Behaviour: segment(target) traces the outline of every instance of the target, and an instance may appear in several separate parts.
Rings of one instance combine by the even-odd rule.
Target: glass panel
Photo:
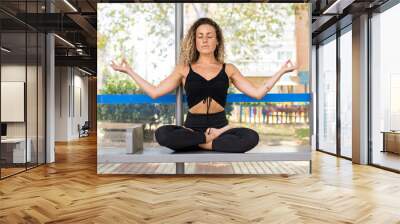
[[[38,46],[39,42],[38,33],[36,30],[29,29],[29,26],[27,29],[27,80],[26,84],[27,88],[26,101],[27,109],[27,150],[31,152],[29,156],[27,167],[30,168],[38,165],[38,161],[38,94],[38,64],[39,60],[38,55]],[[40,12],[40,5],[38,1],[34,1],[30,2],[27,2],[26,13],[26,19],[32,23],[30,24],[36,24],[38,19],[37,13]]]
[[[38,110],[38,144],[37,142],[38,150],[38,164],[42,164],[45,163],[45,106],[45,86],[46,88],[45,81],[45,62],[46,58],[45,45],[45,35],[39,32],[38,39],[38,75],[37,79],[38,83],[38,106],[37,104]]]
[[[125,153],[126,142],[126,132],[122,130],[110,130],[105,127],[118,126],[123,127],[130,124],[138,126],[142,125],[142,136],[139,141],[143,142],[145,148],[150,148],[158,145],[154,138],[154,132],[157,127],[166,124],[175,124],[175,99],[174,95],[169,102],[152,103],[150,99],[128,75],[114,71],[109,65],[112,60],[120,62],[121,58],[125,57],[134,70],[144,79],[155,85],[170,74],[175,65],[175,4],[152,4],[98,4],[98,94],[112,96],[119,94],[124,94],[121,98],[127,102],[119,104],[99,104],[97,118],[98,132],[98,156],[110,153]],[[102,172],[100,163],[98,172]]]
[[[351,158],[352,156],[352,92],[352,34],[351,30],[344,34],[340,38],[340,70],[341,68],[340,77],[340,104],[341,135],[341,155]]]
[[[27,139],[28,147],[27,145],[28,152],[30,149],[30,154],[28,153],[29,158],[27,164],[28,168],[32,167],[37,165],[38,152],[37,151],[37,129],[38,125],[37,114],[37,102],[37,79],[38,69],[37,65],[38,61],[37,50],[38,42],[38,36],[36,32],[28,32],[27,35],[27,44],[28,51],[27,60],[27,92],[26,97],[27,109]]]
[[[31,161],[31,151],[26,149],[26,133],[25,110],[26,72],[27,72],[26,59],[26,32],[2,32],[1,37],[1,118],[2,128],[1,151],[1,172],[2,178],[16,173],[25,170],[25,163]]]
[[[393,169],[400,170],[400,105],[398,97],[400,94],[400,69],[398,65],[398,52],[400,52],[400,46],[398,42],[400,35],[394,27],[397,27],[400,20],[400,5],[396,5],[390,9],[380,14],[375,15],[372,19],[372,72],[372,78],[371,82],[372,90],[372,114],[372,123],[371,127],[372,137],[372,163]]]
[[[1,77],[2,85],[2,113],[7,114],[2,117],[4,135],[2,140],[1,149],[1,174],[2,177],[24,170],[37,164],[39,159],[40,163],[44,163],[44,137],[45,115],[44,111],[45,87],[44,83],[45,45],[45,38],[44,34],[40,34],[23,23],[1,14],[0,18],[8,21],[2,24],[1,30],[2,34],[1,40],[3,49],[2,52],[1,69],[2,73]],[[44,1],[1,1],[0,6],[13,14],[22,21],[27,20],[33,24],[37,21],[31,21],[33,19],[39,18],[33,14],[39,13],[43,13],[45,9]],[[41,147],[41,156],[38,152],[38,147]],[[38,135],[39,129],[41,134],[40,142]],[[3,100],[3,96],[7,96],[7,101]],[[39,102],[41,107],[37,108]],[[10,110],[13,113],[11,118]]]
[[[222,29],[226,54],[225,62],[234,64],[246,78],[255,86],[259,86],[269,80],[286,60],[290,59],[299,64],[299,71],[284,75],[276,84],[269,94],[299,94],[309,92],[309,46],[308,4],[280,4],[260,3],[248,4],[232,3],[228,4],[184,3],[184,33],[186,34],[192,24],[200,17],[208,17],[214,20]],[[251,152],[267,152],[289,150],[310,150],[308,107],[308,102],[292,102],[296,100],[288,100],[288,102],[271,102],[267,100],[263,100],[256,102],[244,102],[233,98],[237,96],[244,96],[243,92],[239,91],[234,84],[230,83],[229,93],[233,100],[224,107],[232,127],[245,127],[255,130],[260,136],[259,144]],[[185,117],[188,110],[186,103],[184,109]]]
[[[333,40],[325,44],[319,46],[318,51],[318,120],[318,148],[325,151],[336,154],[336,40],[333,36]]]

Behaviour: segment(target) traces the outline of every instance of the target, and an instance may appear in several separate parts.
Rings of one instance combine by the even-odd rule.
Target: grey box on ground
[[[127,154],[142,152],[143,150],[143,125],[141,124],[136,124],[135,127],[129,128],[126,129],[126,142],[127,144],[126,153],[129,153]]]
[[[143,124],[139,123],[126,123],[106,122],[99,122],[98,124],[98,128],[104,130],[104,132],[124,132],[125,134],[124,141],[125,139],[126,147],[126,152],[127,154],[131,154],[141,152],[143,151]],[[108,135],[110,137],[114,135]]]

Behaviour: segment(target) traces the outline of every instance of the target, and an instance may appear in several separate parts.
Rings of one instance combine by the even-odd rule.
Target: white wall
[[[56,67],[55,70],[55,141],[68,141],[68,119],[69,115],[68,108],[68,102],[69,98],[68,93],[69,83],[70,85],[69,69],[66,67]]]
[[[12,64],[6,64],[1,66],[1,81],[14,81],[25,82],[26,70],[25,63],[24,65]],[[7,122],[7,136],[10,137],[25,137],[25,122]],[[1,110],[7,110],[7,108],[1,108]],[[28,65],[28,70],[30,69]]]
[[[79,138],[78,131],[78,124],[83,125],[88,119],[88,78],[77,69],[70,67],[56,67],[56,80],[55,87],[56,85],[55,98],[55,124],[56,128],[55,137],[55,141],[67,141]],[[82,107],[80,112],[80,106]]]
[[[25,64],[23,65],[2,65],[1,67],[2,71],[1,73],[2,77],[2,81],[20,81],[25,82],[25,77],[26,73],[25,68],[26,70]]]

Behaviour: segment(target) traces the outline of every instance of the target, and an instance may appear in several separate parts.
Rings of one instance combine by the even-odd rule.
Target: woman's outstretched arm
[[[173,72],[156,86],[153,85],[144,79],[135,72],[129,65],[124,58],[120,64],[118,64],[112,61],[111,66],[114,70],[128,74],[139,86],[143,91],[153,99],[155,99],[166,94],[170,92],[179,86],[181,82],[182,78],[182,66],[178,65],[175,67]]]
[[[278,71],[267,81],[260,86],[256,87],[248,80],[247,80],[235,66],[231,64],[228,64],[227,69],[227,73],[230,74],[230,78],[237,89],[249,96],[256,99],[261,99],[273,88],[276,83],[285,73],[290,72],[298,68],[294,65],[289,59],[282,66],[279,71]]]

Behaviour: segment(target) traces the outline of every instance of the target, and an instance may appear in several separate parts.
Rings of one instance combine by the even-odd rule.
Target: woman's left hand
[[[281,70],[284,74],[285,73],[291,72],[297,69],[297,65],[292,63],[291,60],[288,60],[282,65]]]

